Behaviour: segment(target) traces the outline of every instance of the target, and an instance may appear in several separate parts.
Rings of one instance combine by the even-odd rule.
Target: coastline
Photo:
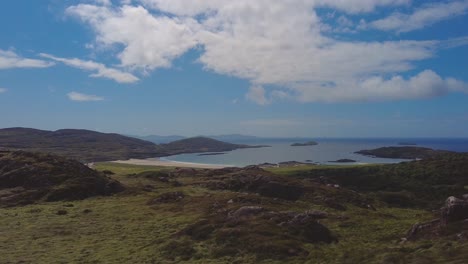
[[[214,169],[219,169],[227,167],[233,167],[229,165],[206,164],[200,163],[180,162],[167,160],[163,160],[159,158],[152,158],[150,159],[136,159],[122,160],[112,161],[110,162],[123,164],[140,165],[152,166],[173,167],[193,168]]]

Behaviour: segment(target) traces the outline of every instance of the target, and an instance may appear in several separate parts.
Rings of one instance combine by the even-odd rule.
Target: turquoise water
[[[356,151],[387,146],[398,146],[398,142],[407,142],[416,143],[418,146],[462,152],[468,152],[468,139],[314,139],[320,144],[313,146],[295,147],[289,146],[293,143],[300,142],[305,142],[292,139],[265,139],[246,142],[234,142],[255,145],[269,145],[272,147],[247,149],[239,149],[220,155],[199,156],[198,153],[192,154],[184,154],[166,157],[162,159],[174,161],[209,164],[217,164],[233,166],[244,166],[265,163],[277,163],[287,161],[295,161],[302,162],[311,161],[315,163],[326,164],[345,164],[330,162],[340,159],[350,159],[355,160],[359,163],[398,163],[406,160],[396,159],[391,159],[373,158],[353,153]]]

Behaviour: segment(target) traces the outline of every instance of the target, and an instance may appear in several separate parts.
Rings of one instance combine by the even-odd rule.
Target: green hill
[[[93,131],[77,129],[66,129],[54,131],[48,131],[26,128],[9,128],[5,129],[0,129],[0,147],[11,149],[18,149],[30,151],[35,151],[56,154],[86,162],[112,160],[134,158],[142,158],[158,156],[160,152],[160,148],[156,145],[150,142],[142,140],[111,133],[102,133]]]
[[[49,131],[27,128],[8,128],[4,129],[0,129],[0,149],[4,149],[21,150],[56,154],[84,162],[123,160],[133,158],[148,158],[166,156],[184,153],[211,152],[218,152],[229,151],[241,148],[262,147],[228,143],[204,137],[196,137],[179,140],[166,144],[158,145],[148,141],[113,133],[103,133],[94,131],[78,129],[65,129],[54,131]]]
[[[103,174],[89,168],[79,162],[54,155],[19,151],[12,152],[2,151],[0,154],[0,206],[24,205],[40,201],[77,200],[98,195],[108,195],[122,190],[123,188],[120,183],[107,177]]]

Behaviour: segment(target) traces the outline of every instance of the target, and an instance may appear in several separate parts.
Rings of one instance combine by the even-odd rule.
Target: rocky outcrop
[[[209,180],[203,183],[204,186],[215,190],[228,190],[240,192],[246,192],[257,193],[263,196],[270,197],[279,198],[287,200],[297,200],[303,195],[305,191],[303,186],[297,181],[278,176],[264,170],[255,165],[241,169],[237,168],[227,168],[210,172],[208,172],[206,176],[210,176]]]
[[[468,194],[462,195],[462,199],[457,198],[453,196],[450,197],[446,199],[445,205],[441,210],[441,216],[440,220],[442,225],[446,225],[452,222],[460,221],[463,220],[468,219]]]
[[[77,200],[99,195],[109,195],[123,190],[124,188],[119,182],[112,179],[102,173],[97,172],[78,162],[54,155],[35,153],[20,151],[14,152],[4,152],[0,153],[0,206],[12,206],[29,204],[41,201]]]
[[[462,232],[456,235],[459,236],[468,230],[468,194],[464,194],[461,199],[453,196],[446,199],[445,204],[440,210],[440,217],[431,221],[416,224],[407,232],[407,240],[414,240],[423,237],[435,237],[450,233],[451,232]]]

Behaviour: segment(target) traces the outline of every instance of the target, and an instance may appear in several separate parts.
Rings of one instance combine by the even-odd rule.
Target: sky
[[[49,130],[76,128],[135,135],[189,135],[242,134],[273,137],[468,137],[468,0],[440,1],[402,0],[190,0],[17,0],[0,2],[0,127],[30,127]]]

